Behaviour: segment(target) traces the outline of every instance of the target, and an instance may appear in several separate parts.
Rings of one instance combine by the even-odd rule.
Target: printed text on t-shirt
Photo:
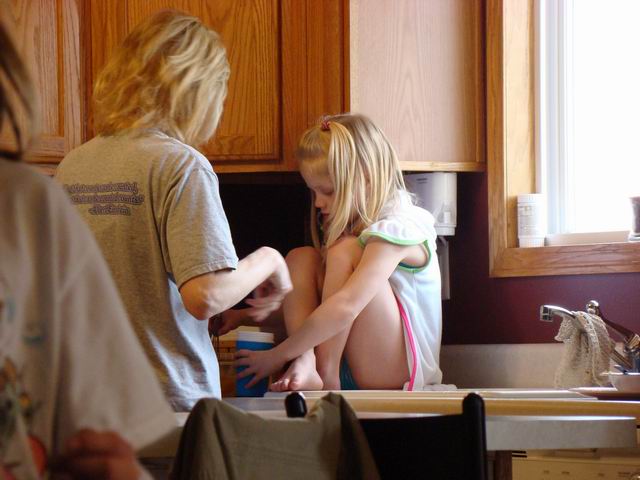
[[[137,182],[108,182],[110,183],[88,184],[65,184],[64,188],[70,196],[72,202],[77,205],[84,204],[92,204],[88,211],[93,215],[131,215],[131,206],[141,205],[144,201],[144,195],[139,193]]]

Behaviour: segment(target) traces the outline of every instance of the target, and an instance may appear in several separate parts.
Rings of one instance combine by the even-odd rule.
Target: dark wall
[[[307,188],[301,181],[284,184],[251,184],[225,183],[225,179],[221,175],[220,193],[230,226],[232,235],[238,256],[242,258],[262,246],[269,246],[275,248],[283,255],[293,248],[304,245],[308,238],[306,223],[308,217],[309,203]]]
[[[539,306],[545,303],[559,305],[571,310],[584,310],[586,302],[592,299],[599,301],[606,317],[635,331],[640,331],[640,273],[493,279],[488,278],[488,216],[486,175],[477,173],[458,174],[458,214],[456,236],[450,237],[451,299],[444,302],[444,322],[443,343],[529,343],[552,342],[559,326],[558,318],[552,324],[539,321]],[[262,245],[272,246],[284,254],[292,248],[309,243],[306,222],[308,218],[308,193],[303,183],[250,185],[244,184],[226,184],[222,177],[221,194],[239,256],[243,257]]]
[[[487,185],[486,174],[458,174],[458,213],[456,235],[450,239],[451,297],[444,305],[444,322],[443,343],[530,343],[553,342],[559,327],[559,318],[552,323],[540,322],[539,317],[539,307],[543,304],[552,304],[562,306],[570,310],[584,310],[587,302],[592,299],[599,301],[604,317],[635,331],[640,331],[640,273],[530,277],[491,279],[488,275],[489,266]]]

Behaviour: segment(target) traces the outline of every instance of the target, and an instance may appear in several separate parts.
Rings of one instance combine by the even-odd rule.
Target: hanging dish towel
[[[606,326],[600,317],[584,312],[576,312],[576,321],[566,318],[562,322],[555,340],[564,342],[565,347],[561,361],[555,376],[555,387],[560,388],[568,388],[588,386],[603,386],[608,385],[608,379],[599,375],[609,370],[610,365],[611,341]],[[580,329],[577,323],[581,325]]]

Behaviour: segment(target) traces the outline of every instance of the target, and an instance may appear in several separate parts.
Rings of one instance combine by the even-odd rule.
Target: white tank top
[[[408,195],[403,195],[400,201],[385,209],[379,220],[364,230],[359,237],[360,244],[364,246],[370,237],[377,237],[396,245],[423,245],[428,253],[429,259],[425,266],[415,267],[400,263],[392,274],[389,281],[398,302],[403,324],[406,352],[410,375],[410,379],[404,386],[405,391],[421,390],[430,385],[441,383],[442,373],[439,367],[439,357],[442,329],[441,288],[441,277],[436,251],[436,235],[433,216],[427,211],[417,206],[413,205]]]

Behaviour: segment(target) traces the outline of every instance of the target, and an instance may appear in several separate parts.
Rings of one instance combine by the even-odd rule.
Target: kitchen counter
[[[497,452],[493,455],[495,468],[499,463],[502,474],[493,478],[511,478],[511,450],[567,449],[618,448],[637,448],[636,426],[640,421],[640,402],[620,401],[604,401],[567,391],[548,390],[496,389],[475,391],[484,397],[487,423],[487,450]],[[426,414],[455,414],[461,412],[461,402],[465,395],[474,390],[456,390],[443,392],[363,391],[347,391],[337,392],[344,396],[360,417]],[[285,419],[284,403],[285,394],[271,394],[263,398],[224,398],[226,402],[239,408],[263,416]],[[173,435],[141,452],[142,457],[172,457],[176,449],[181,429],[188,415],[177,413],[176,418],[176,429]],[[309,410],[326,392],[304,392]]]
[[[416,392],[394,391],[343,391],[337,392],[344,396],[356,412],[432,413],[443,414],[455,414],[461,412],[461,400],[469,393],[474,392],[480,394],[485,402],[485,412],[487,416],[506,415],[558,416],[567,415],[610,416],[621,416],[634,417],[640,426],[640,401],[601,401],[594,397],[567,390],[541,389],[460,389],[448,391],[426,391]],[[226,401],[244,410],[278,410],[283,408],[283,400],[287,393],[269,393],[263,398],[227,398]],[[309,408],[326,392],[303,392]]]

